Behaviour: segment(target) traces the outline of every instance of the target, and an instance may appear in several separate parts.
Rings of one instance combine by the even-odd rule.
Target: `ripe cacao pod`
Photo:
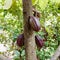
[[[33,16],[30,16],[29,21],[29,23],[32,29],[37,32],[40,30],[40,24],[38,19],[37,21],[37,18]]]
[[[20,34],[17,39],[17,43],[16,41],[17,45],[17,46],[22,47],[24,44],[24,34]]]
[[[42,47],[44,46],[44,42],[42,38],[37,35],[35,36],[35,40],[37,47],[43,48]]]

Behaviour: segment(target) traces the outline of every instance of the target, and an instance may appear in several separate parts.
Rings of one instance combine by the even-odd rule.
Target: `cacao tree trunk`
[[[28,20],[29,16],[32,16],[32,4],[31,0],[22,0],[23,4],[23,12],[24,24],[24,35],[25,41],[24,39],[25,47],[26,59],[27,60],[37,60],[36,55],[35,40],[34,33],[34,31],[29,27]]]

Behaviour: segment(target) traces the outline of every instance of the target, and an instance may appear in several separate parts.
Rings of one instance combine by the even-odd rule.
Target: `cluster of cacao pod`
[[[40,16],[40,13],[34,9],[33,10],[33,16],[29,16],[28,21],[29,27],[31,27],[34,31],[38,32],[39,31],[41,27],[40,26],[39,20]],[[35,40],[37,47],[42,48],[44,46],[44,42],[42,38],[40,36],[36,35],[35,38]],[[20,47],[24,46],[24,34],[20,34],[17,39],[17,45]]]
[[[44,45],[44,41],[40,36],[36,35],[35,38],[35,40],[37,47],[42,48]],[[20,34],[17,39],[17,46],[21,47],[24,46],[24,34]]]

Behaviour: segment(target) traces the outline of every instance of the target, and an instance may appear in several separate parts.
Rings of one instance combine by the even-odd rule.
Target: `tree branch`
[[[50,60],[57,60],[57,59],[60,55],[60,44],[59,46],[53,56],[52,56]]]

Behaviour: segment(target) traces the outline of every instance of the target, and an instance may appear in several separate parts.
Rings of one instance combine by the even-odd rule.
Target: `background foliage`
[[[22,59],[25,60],[25,51],[23,47],[21,49],[19,48],[18,50],[18,47],[16,45],[16,40],[17,36],[23,32],[23,15],[22,10],[23,12],[22,4],[22,0],[0,0],[0,45],[4,44],[2,45],[6,48],[7,46],[6,52],[5,50],[3,51],[2,52],[0,48],[0,54],[3,54],[12,58],[15,60],[19,60],[20,58],[21,55],[22,57]],[[50,58],[54,53],[56,49],[60,43],[60,0],[56,1],[58,0],[32,0],[32,4],[35,6],[38,11],[40,11],[41,15],[40,19],[40,23],[42,27],[42,29],[37,33],[34,34],[39,34],[42,38],[46,38],[45,46],[41,49],[40,50],[36,49],[37,56],[38,56],[40,60],[49,60]],[[47,36],[43,36],[46,34],[45,33],[49,33],[48,34]],[[19,51],[18,52],[19,49],[21,50]],[[45,31],[46,29],[46,32]]]

